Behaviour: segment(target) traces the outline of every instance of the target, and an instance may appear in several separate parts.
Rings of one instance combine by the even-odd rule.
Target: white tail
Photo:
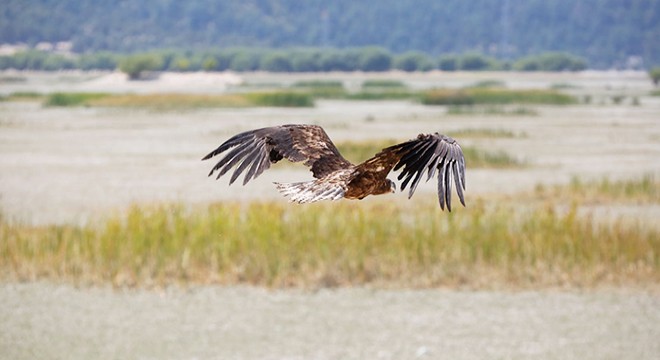
[[[341,185],[335,182],[323,181],[321,178],[316,180],[307,182],[287,183],[274,183],[279,191],[285,196],[290,197],[290,201],[302,204],[324,200],[337,200],[343,198],[345,193],[345,188]]]

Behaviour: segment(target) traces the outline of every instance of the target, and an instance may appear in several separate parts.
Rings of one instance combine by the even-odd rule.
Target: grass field
[[[643,199],[652,202],[659,202],[660,183],[648,177],[639,181],[625,182],[575,183],[569,186],[552,188],[552,198],[574,204],[563,210],[541,189],[534,195],[537,205],[509,199],[506,203],[475,199],[453,213],[442,213],[434,200],[401,205],[380,201],[363,203],[347,202],[293,206],[279,202],[219,203],[203,207],[189,207],[182,205],[134,206],[124,214],[87,226],[28,226],[0,221],[0,256],[4,277],[20,280],[62,279],[79,283],[112,283],[118,286],[158,286],[181,282],[234,284],[241,283],[278,287],[287,286],[319,287],[371,284],[420,287],[450,286],[487,287],[587,286],[654,283],[660,280],[660,232],[629,222],[600,223],[588,216],[577,215],[577,203],[583,199],[582,187],[591,189],[589,197],[602,203],[633,202]]]

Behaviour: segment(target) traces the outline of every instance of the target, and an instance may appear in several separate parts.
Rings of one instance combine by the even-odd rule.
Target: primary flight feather
[[[206,160],[218,155],[223,155],[210,172],[209,176],[217,172],[216,180],[235,167],[230,179],[230,185],[244,173],[243,185],[257,177],[272,164],[284,159],[294,162],[302,162],[309,167],[315,180],[305,182],[287,183],[275,183],[278,190],[294,202],[305,203],[323,200],[354,199],[362,199],[367,196],[395,192],[397,186],[386,177],[390,172],[402,170],[396,179],[403,181],[401,187],[402,191],[409,187],[408,197],[411,198],[425,172],[427,182],[437,173],[439,203],[442,210],[446,206],[451,212],[451,193],[453,182],[461,204],[465,205],[464,197],[465,183],[465,161],[460,145],[452,138],[438,133],[430,134],[420,134],[414,139],[385,148],[369,159],[356,166],[344,158],[322,128],[315,125],[282,125],[248,131],[235,135],[201,159]]]

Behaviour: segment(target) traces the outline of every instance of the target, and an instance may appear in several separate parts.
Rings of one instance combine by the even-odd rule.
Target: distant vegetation
[[[656,67],[649,70],[649,76],[651,77],[652,81],[656,87],[660,85],[660,67]]]
[[[509,108],[501,107],[513,104],[537,104],[564,105],[578,103],[575,97],[553,90],[532,89],[526,90],[514,90],[499,88],[436,89],[421,91],[413,91],[401,86],[396,82],[384,82],[380,81],[368,82],[358,92],[349,92],[340,83],[328,82],[309,82],[295,83],[289,88],[277,88],[270,90],[233,92],[225,94],[121,94],[99,93],[68,93],[58,92],[47,95],[31,94],[29,98],[39,99],[45,96],[45,106],[98,106],[121,107],[145,107],[165,110],[202,107],[235,107],[258,106],[299,107],[313,107],[315,99],[379,100],[392,99],[404,99],[421,102],[426,105],[449,105],[448,113],[455,115],[471,114],[494,115],[536,115],[535,110],[520,106]],[[20,99],[11,93],[6,99]]]
[[[653,228],[623,221],[601,223],[589,215],[583,216],[580,208],[568,205],[583,197],[579,189],[588,189],[601,203],[612,204],[651,198],[657,201],[660,185],[657,181],[610,182],[596,187],[577,185],[578,189],[552,188],[552,194],[563,194],[560,200],[542,193],[540,199],[508,197],[506,202],[493,202],[472,198],[466,208],[458,207],[453,213],[441,212],[434,200],[416,197],[407,202],[395,202],[378,199],[312,204],[301,206],[281,202],[219,203],[206,207],[187,208],[179,205],[137,206],[120,215],[86,226],[59,225],[33,226],[19,224],[0,218],[0,275],[1,279],[70,281],[80,284],[106,284],[149,287],[180,283],[252,284],[276,287],[327,287],[369,284],[412,287],[465,286],[478,288],[560,286],[638,285],[655,284],[660,280],[660,234]],[[610,194],[636,193],[634,200]]]
[[[272,91],[268,92],[259,92],[213,95],[193,94],[120,94],[98,93],[53,93],[46,97],[45,106],[90,106],[113,107],[138,107],[156,110],[177,110],[216,107],[237,107],[260,106],[283,107],[310,107],[314,105],[314,98],[308,94],[290,91]]]
[[[444,0],[418,0],[410,3],[397,0],[366,1],[224,0],[195,0],[183,1],[161,0],[106,2],[95,0],[29,0],[3,0],[0,15],[0,43],[24,43],[33,48],[41,42],[69,42],[74,52],[86,54],[101,51],[124,53],[167,48],[193,50],[242,46],[278,49],[310,47],[346,49],[371,45],[381,47],[399,55],[391,58],[379,51],[372,51],[369,57],[358,59],[349,67],[394,68],[406,71],[436,68],[436,61],[423,55],[463,54],[471,51],[502,60],[517,59],[551,50],[571,53],[587,59],[594,68],[633,67],[640,68],[660,64],[660,23],[659,0],[552,0],[499,1],[489,0]],[[294,61],[280,53],[272,53],[257,64],[262,69],[272,68],[281,71],[291,68],[308,67],[301,58]],[[183,71],[195,66],[212,68],[223,65],[221,61],[208,58],[183,56],[172,61],[172,67]],[[491,58],[476,57],[450,58],[443,60],[443,66],[469,68],[491,68]],[[524,64],[529,69],[539,66],[534,61]]]
[[[465,89],[436,89],[427,91],[422,93],[421,98],[422,103],[428,105],[462,105],[485,104],[545,104],[562,105],[573,104],[577,102],[575,98],[569,95],[551,89],[545,90],[540,89],[524,90],[515,90],[495,88],[467,88]]]
[[[233,71],[306,72],[353,71],[376,72],[397,69],[409,72],[434,70],[456,71],[516,70],[525,71],[579,71],[587,68],[587,62],[583,59],[566,53],[544,53],[539,55],[526,57],[519,60],[503,61],[476,53],[435,57],[420,52],[399,54],[394,54],[382,48],[372,47],[345,49],[315,48],[303,49],[295,48],[286,50],[278,49],[240,48],[212,49],[194,52],[171,50],[151,51],[126,55],[103,52],[80,55],[66,55],[34,50],[22,51],[12,55],[0,56],[0,69],[35,70],[66,70],[71,69],[94,70],[110,70],[119,69],[128,74],[131,79],[138,79],[145,71],[175,71],[179,72],[202,71]]]

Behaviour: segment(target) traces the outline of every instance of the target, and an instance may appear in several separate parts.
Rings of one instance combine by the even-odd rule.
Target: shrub
[[[291,62],[285,53],[271,53],[264,56],[261,61],[260,68],[262,70],[273,72],[290,72],[293,68]]]
[[[655,67],[649,70],[649,75],[654,85],[654,86],[658,86],[660,83],[660,67]]]
[[[71,106],[86,105],[89,101],[102,98],[111,95],[106,93],[53,93],[48,96],[45,104],[48,106]]]
[[[314,106],[314,101],[311,95],[292,91],[281,91],[277,92],[252,93],[246,95],[250,101],[256,105],[261,106],[288,107],[310,107]]]
[[[163,64],[162,58],[155,54],[150,53],[146,54],[138,54],[125,57],[119,63],[119,69],[127,74],[131,80],[135,80],[140,79],[144,72],[149,71],[153,71],[161,68]]]
[[[458,56],[454,55],[444,55],[439,58],[438,65],[439,69],[445,71],[456,71],[458,68],[459,59]]]
[[[401,80],[379,79],[371,79],[363,81],[362,88],[366,89],[371,88],[406,88],[405,84]]]
[[[412,51],[403,54],[396,57],[394,61],[394,68],[401,70],[408,72],[421,71],[429,71],[434,67],[430,59],[426,54],[420,52]]]
[[[587,65],[586,60],[579,57],[563,53],[545,53],[543,54],[530,56],[520,59],[513,64],[513,69],[521,71],[580,71],[586,69]]]
[[[382,48],[375,47],[363,48],[360,53],[359,64],[359,69],[363,71],[373,72],[378,71],[388,71],[391,67],[392,61],[392,57],[388,51]]]
[[[485,56],[481,54],[475,53],[469,53],[461,56],[459,65],[461,70],[470,71],[474,71],[493,70],[498,68],[498,62],[493,58]]]

